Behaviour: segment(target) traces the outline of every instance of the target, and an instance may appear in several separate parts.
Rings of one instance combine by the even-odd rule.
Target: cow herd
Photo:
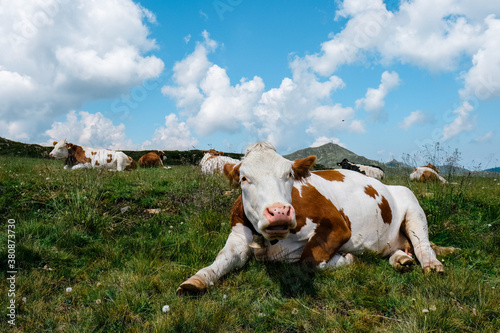
[[[252,257],[258,260],[296,262],[316,268],[335,267],[353,263],[357,255],[371,251],[388,258],[391,265],[398,269],[405,268],[418,262],[425,273],[432,271],[444,272],[443,264],[436,258],[436,250],[445,250],[430,243],[426,216],[416,197],[407,187],[386,185],[379,181],[385,176],[382,168],[351,163],[346,159],[339,163],[342,169],[313,171],[316,155],[291,161],[278,154],[272,144],[261,142],[249,146],[242,160],[233,159],[214,149],[203,151],[204,155],[200,163],[202,174],[223,173],[232,185],[241,189],[241,195],[236,199],[230,212],[231,231],[225,245],[211,265],[201,269],[181,284],[177,290],[178,294],[204,291],[230,271],[243,266]],[[51,158],[64,160],[66,169],[89,168],[99,167],[117,171],[129,170],[138,167],[134,160],[122,152],[104,149],[95,149],[72,144],[63,140],[54,143],[54,148],[50,154]],[[445,181],[432,164],[413,170],[410,179],[419,181],[434,180]],[[147,153],[138,160],[141,167],[164,167],[165,154],[161,151]]]

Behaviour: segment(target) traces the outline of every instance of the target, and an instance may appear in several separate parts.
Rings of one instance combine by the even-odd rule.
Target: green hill
[[[382,166],[380,167],[385,168],[385,164],[372,160],[368,159],[363,156],[360,156],[351,151],[333,143],[327,143],[327,144],[317,147],[306,148],[285,156],[288,159],[292,160],[306,157],[310,155],[317,155],[317,164],[326,168],[340,168],[337,164],[345,158],[351,162],[360,164]]]

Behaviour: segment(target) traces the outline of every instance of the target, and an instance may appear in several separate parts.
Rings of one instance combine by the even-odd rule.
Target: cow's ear
[[[239,183],[240,173],[239,171],[241,164],[236,165],[232,163],[226,163],[224,166],[223,171],[224,175],[229,179],[230,186],[237,187],[238,187]]]
[[[59,142],[56,141],[53,141],[53,146],[57,146],[55,145]]]
[[[302,159],[298,159],[293,162],[292,168],[294,172],[294,179],[297,180],[301,180],[304,178],[308,177],[310,174],[310,170],[314,165],[316,161],[316,156],[312,155]]]

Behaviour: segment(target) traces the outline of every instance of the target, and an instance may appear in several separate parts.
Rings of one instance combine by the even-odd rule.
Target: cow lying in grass
[[[347,160],[348,159],[344,159],[339,163],[337,163],[337,165],[342,167],[342,169],[345,169],[359,172],[368,176],[374,178],[381,180],[384,178],[385,174],[383,170],[380,167],[376,166],[357,164],[352,163]]]
[[[69,143],[65,139],[58,142],[54,142],[54,149],[50,152],[49,156],[54,159],[65,160],[65,169],[91,168],[95,168],[95,167],[108,169],[114,171],[119,171],[135,169],[137,166],[136,162],[131,158],[122,152],[105,149],[97,149],[76,145]]]
[[[165,169],[169,169],[171,167],[165,167],[162,162],[166,160],[166,156],[164,152],[160,150],[152,152],[143,155],[138,161],[139,165],[143,168],[152,168],[161,167]]]
[[[427,166],[418,167],[414,169],[414,170],[410,175],[410,180],[415,181],[419,181],[423,182],[430,181],[438,181],[438,180],[445,184],[446,183],[447,183],[446,179],[439,175],[439,171],[435,166],[430,163],[429,162]]]
[[[297,262],[316,267],[333,267],[352,263],[355,255],[369,250],[388,257],[391,264],[396,268],[413,264],[415,259],[407,253],[414,253],[424,271],[444,271],[442,263],[438,261],[429,241],[426,217],[415,196],[408,188],[401,186],[387,186],[375,179],[347,170],[310,171],[316,159],[315,155],[290,162],[278,154],[272,145],[265,143],[257,143],[248,148],[245,156],[239,164],[225,164],[224,173],[230,181],[241,186],[242,194],[233,205],[231,212],[231,232],[224,247],[211,265],[202,269],[179,286],[178,293],[203,291],[228,272],[245,264],[253,253],[258,260]]]
[[[216,172],[221,173],[223,172],[224,165],[227,163],[232,163],[236,164],[240,162],[240,161],[227,156],[222,156],[225,154],[220,151],[216,151],[215,149],[211,149],[207,151],[201,151],[204,155],[200,162],[201,170],[203,174],[212,174]]]

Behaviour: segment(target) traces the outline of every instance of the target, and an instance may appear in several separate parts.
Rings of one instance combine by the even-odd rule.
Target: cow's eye
[[[248,177],[243,176],[242,178],[241,176],[241,183],[247,183],[250,181],[246,178]]]
[[[293,173],[291,170],[288,175],[289,178],[293,178]]]

